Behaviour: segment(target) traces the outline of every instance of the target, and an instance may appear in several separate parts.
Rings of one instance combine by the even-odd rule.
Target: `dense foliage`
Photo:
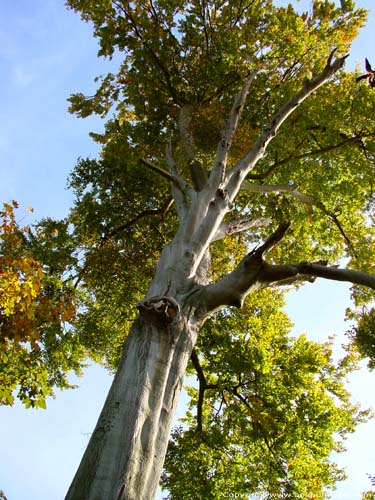
[[[280,308],[284,302],[279,292],[266,290],[251,296],[239,314],[225,312],[205,328],[197,347],[197,355],[202,359],[198,390],[195,386],[188,389],[191,399],[187,416],[182,420],[183,426],[175,429],[168,450],[162,484],[170,491],[167,498],[206,499],[248,498],[256,493],[261,498],[324,498],[324,492],[345,476],[345,472],[329,460],[331,451],[343,451],[343,438],[367,415],[351,404],[350,395],[344,386],[346,376],[355,366],[355,357],[351,353],[337,365],[332,362],[332,339],[323,344],[312,342],[304,335],[293,339],[289,334],[291,324]]]
[[[14,404],[14,391],[26,407],[46,407],[46,397],[53,394],[53,387],[62,388],[72,387],[67,378],[68,371],[75,370],[78,374],[85,354],[74,333],[67,325],[74,319],[76,312],[75,291],[68,281],[63,281],[59,275],[58,268],[64,267],[60,251],[54,252],[58,248],[59,230],[63,225],[44,223],[45,230],[50,232],[40,257],[45,256],[44,264],[38,259],[36,249],[42,250],[46,235],[42,234],[41,223],[38,236],[34,235],[29,226],[20,226],[17,222],[14,210],[18,208],[17,202],[4,203],[0,215],[1,219],[0,232],[0,326],[1,330],[0,345],[0,404]],[[37,238],[38,244],[32,244]]]
[[[364,21],[365,11],[355,9],[354,2],[342,2],[340,7],[326,1],[315,2],[311,13],[299,12],[291,7],[275,7],[271,1],[234,2],[136,2],[93,2],[67,1],[68,6],[80,12],[84,20],[92,22],[100,46],[99,55],[119,60],[119,71],[99,78],[100,85],[94,96],[74,95],[70,97],[71,111],[81,115],[113,113],[103,134],[91,134],[104,146],[99,160],[80,160],[69,180],[77,196],[71,219],[85,253],[83,271],[91,291],[78,327],[88,338],[87,345],[106,355],[110,365],[116,365],[113,343],[120,349],[128,323],[135,315],[134,306],[147,289],[160,250],[174,233],[177,221],[171,208],[168,182],[139,160],[146,158],[163,168],[166,141],[172,136],[174,154],[180,169],[188,175],[188,161],[193,157],[208,169],[214,155],[222,124],[244,77],[251,71],[258,72],[249,92],[246,109],[231,151],[231,162],[235,163],[252,144],[273,112],[308,78],[322,68],[332,47],[345,54]],[[343,72],[306,102],[280,131],[237,199],[232,214],[246,215],[265,222],[247,233],[219,243],[213,269],[223,273],[223,260],[228,263],[238,261],[247,245],[255,245],[277,222],[288,219],[293,221],[289,240],[274,250],[275,262],[322,259],[334,262],[344,255],[355,269],[370,271],[373,265],[372,243],[374,236],[371,222],[373,201],[372,185],[374,152],[372,111],[374,95],[370,86],[356,83],[356,75]],[[182,133],[190,138],[182,149],[179,138]],[[104,339],[111,334],[111,352],[106,349]],[[92,337],[93,323],[101,334]],[[116,279],[116,287],[107,279],[109,275]],[[107,272],[103,274],[101,265],[105,260]]]

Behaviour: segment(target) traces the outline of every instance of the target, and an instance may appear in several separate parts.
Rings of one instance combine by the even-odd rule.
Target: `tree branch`
[[[280,224],[278,228],[268,237],[264,244],[259,247],[254,249],[253,251],[248,254],[249,257],[253,257],[257,259],[263,259],[263,256],[275,247],[279,243],[286,233],[290,226],[290,222],[287,221],[281,224]]]
[[[172,155],[172,151],[171,140],[169,140],[166,145],[166,160],[170,170],[170,174],[176,181],[171,184],[171,189],[172,195],[176,205],[177,212],[181,221],[188,209],[188,200],[189,186],[185,182],[180,173],[174,160]]]
[[[373,289],[375,289],[375,276],[359,271],[348,269],[342,269],[335,267],[328,267],[315,263],[301,263],[297,265],[299,274],[309,274],[309,275],[331,280],[349,282],[353,284],[360,285]]]
[[[157,166],[144,158],[140,158],[140,162],[148,168],[153,171],[157,173],[171,182],[172,188],[172,195],[176,203],[177,211],[180,216],[182,208],[186,209],[186,201],[187,195],[189,188],[185,181],[179,173],[174,161],[171,155],[170,150],[167,145],[166,155],[166,159],[168,164],[170,168],[170,172],[167,171]],[[177,194],[179,190],[180,194]]]
[[[263,132],[249,152],[241,159],[229,173],[230,180],[227,187],[229,197],[231,201],[235,198],[242,182],[250,171],[254,168],[257,163],[264,155],[268,145],[277,134],[281,126],[290,115],[300,104],[333,76],[338,71],[343,67],[347,55],[337,59],[333,62],[332,61],[335,49],[328,58],[326,66],[319,76],[306,82],[300,91],[293,96],[274,114],[270,121],[265,127]]]
[[[148,209],[144,210],[132,219],[121,225],[111,230],[102,237],[100,243],[101,246],[107,241],[117,234],[127,229],[128,229],[140,220],[147,216],[152,215],[160,215],[164,216],[170,209],[173,203],[173,200],[171,196],[169,196],[160,208],[154,209]]]
[[[195,347],[191,354],[191,360],[194,367],[196,371],[199,383],[199,387],[197,407],[197,430],[201,433],[203,426],[203,411],[204,393],[206,389],[213,389],[219,386],[216,384],[207,384],[206,378],[202,368],[200,364],[198,356],[196,352]]]
[[[203,190],[207,183],[208,178],[207,173],[200,162],[197,160],[193,160],[189,162],[189,168],[190,174],[194,189],[198,192]]]
[[[304,262],[286,265],[273,265],[265,263],[254,251],[245,257],[236,269],[214,284],[204,287],[203,293],[199,297],[203,317],[222,306],[241,307],[244,299],[250,291],[272,286],[290,285],[307,281],[314,282],[317,277],[332,280],[346,282],[367,287],[375,290],[375,275],[349,269],[341,269],[335,266],[327,267],[325,260],[311,263]]]
[[[187,161],[189,168],[192,182],[194,189],[198,192],[202,190],[206,186],[207,180],[207,174],[201,164],[196,158],[196,150],[194,138],[189,128],[192,117],[192,106],[187,104],[182,106],[178,118],[178,123],[183,153]]]
[[[262,185],[252,184],[248,182],[244,182],[241,187],[242,190],[261,193],[272,193],[276,194],[281,193],[285,193],[291,195],[299,201],[311,207],[315,207],[319,209],[332,220],[343,237],[351,254],[355,257],[357,256],[353,246],[349,238],[345,232],[336,214],[326,208],[322,202],[315,200],[310,196],[302,193],[296,189],[294,185],[283,184],[277,185]]]
[[[282,239],[289,227],[289,223],[284,223],[267,239],[265,243],[248,254],[233,271],[215,283],[204,287],[196,296],[199,303],[199,313],[204,317],[221,307],[228,306],[241,307],[246,296],[250,291],[272,286],[290,285],[299,282],[309,281],[313,282],[317,277],[337,281],[342,281],[367,287],[375,290],[375,276],[359,271],[348,269],[341,269],[336,266],[328,267],[326,261],[320,261],[311,263],[305,262],[283,265],[274,265],[264,262],[264,255]]]
[[[178,125],[183,153],[188,163],[195,159],[195,144],[194,139],[189,129],[192,117],[192,106],[187,104],[186,104],[181,107],[178,117]]]
[[[251,290],[255,290],[264,287],[265,281],[260,279],[262,270],[266,265],[262,257],[275,246],[284,236],[291,223],[287,222],[280,225],[276,230],[261,246],[255,249],[245,256],[237,267],[231,272],[222,278],[216,283],[202,287],[201,293],[197,295],[198,299],[201,304],[202,315],[204,316],[223,306],[227,305],[237,307],[241,307],[246,296]]]
[[[252,228],[264,227],[272,223],[272,219],[265,217],[260,217],[255,219],[247,217],[243,217],[224,222],[222,222],[211,241],[213,242],[224,238],[234,234],[248,230]]]
[[[116,227],[107,232],[100,238],[98,246],[103,247],[106,242],[118,234],[130,228],[140,220],[148,216],[161,215],[162,219],[170,209],[173,204],[173,199],[170,195],[159,209],[148,209],[144,210],[132,219],[123,224]],[[84,274],[87,269],[87,262],[80,270],[78,274],[75,279],[74,286],[76,289],[79,284]]]
[[[323,261],[314,263],[303,262],[287,265],[270,265],[265,263],[261,271],[258,276],[260,282],[266,284],[292,284],[296,280],[301,279],[305,281],[316,277],[337,281],[349,282],[356,285],[361,285],[375,290],[375,276],[359,271],[348,269],[343,269],[336,266],[327,267]]]
[[[320,148],[296,155],[291,155],[281,160],[277,161],[270,166],[265,172],[257,174],[248,174],[246,179],[259,180],[264,179],[273,173],[274,170],[279,167],[290,162],[317,156],[322,154],[327,153],[351,143],[360,141],[363,137],[354,136],[356,137],[350,137],[338,143],[324,147],[320,147]]]
[[[172,183],[176,183],[177,179],[167,171],[159,167],[147,160],[143,158],[140,158],[139,161],[148,168],[153,171],[165,178]]]
[[[256,72],[251,72],[245,82],[241,91],[235,97],[231,111],[222,133],[221,139],[218,145],[212,171],[210,176],[209,183],[214,189],[218,188],[225,171],[227,159],[233,140],[244,106],[250,86],[256,75]]]

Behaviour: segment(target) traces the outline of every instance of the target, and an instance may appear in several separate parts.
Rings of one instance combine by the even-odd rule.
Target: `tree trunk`
[[[145,500],[154,498],[165,456],[170,431],[187,364],[197,335],[197,329],[186,321],[182,314],[177,314],[170,323],[141,314],[136,320],[126,342],[120,365],[98,421],[80,465],[65,500]]]

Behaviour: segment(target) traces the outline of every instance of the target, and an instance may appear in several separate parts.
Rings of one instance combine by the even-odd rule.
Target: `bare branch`
[[[370,288],[375,289],[375,276],[359,271],[348,269],[343,269],[336,266],[327,267],[323,261],[313,263],[304,262],[287,265],[273,265],[265,264],[261,272],[258,277],[261,282],[269,284],[290,284],[297,279],[310,280],[318,277],[331,280],[349,282],[353,284],[361,285]],[[289,283],[285,282],[289,279]]]
[[[252,73],[247,79],[242,90],[236,97],[225,129],[223,133],[222,139],[218,147],[214,165],[207,183],[201,192],[198,192],[194,202],[191,206],[192,217],[185,233],[189,240],[192,253],[195,255],[195,264],[192,268],[191,273],[191,277],[193,275],[222,221],[229,208],[229,201],[224,185],[226,160],[241,113],[243,108],[250,84],[256,74]],[[204,215],[204,221],[198,219],[199,214]]]
[[[236,96],[228,119],[222,133],[222,136],[217,148],[215,160],[209,182],[215,189],[218,187],[226,167],[227,158],[232,144],[235,132],[239,122],[250,86],[256,75],[256,72],[251,72],[246,80],[242,89]]]
[[[148,168],[153,171],[157,173],[171,182],[174,183],[178,180],[177,179],[167,171],[159,167],[147,160],[143,158],[140,158],[140,162]]]
[[[306,82],[300,91],[293,96],[276,112],[264,129],[262,134],[251,149],[235,166],[229,173],[230,179],[227,188],[231,202],[236,195],[242,182],[248,173],[254,168],[257,163],[264,155],[268,145],[276,135],[281,126],[294,110],[308,97],[331,78],[336,72],[342,68],[345,62],[346,56],[339,58],[332,62],[334,50],[328,58],[327,64],[323,71],[315,78]]]
[[[275,247],[281,240],[284,237],[290,226],[290,222],[288,221],[280,224],[278,228],[274,231],[260,247],[254,249],[247,257],[253,257],[257,259],[263,259],[263,256]]]
[[[308,273],[301,274],[298,269],[299,264],[272,265],[265,263],[258,277],[259,281],[264,285],[261,287],[278,286],[284,286],[300,284],[307,282],[313,283],[317,279],[315,275]],[[326,266],[328,261],[321,260],[310,264],[324,266]]]
[[[214,284],[202,287],[201,292],[196,297],[200,304],[200,313],[203,317],[223,306],[241,307],[246,296],[250,291],[272,286],[289,285],[307,281],[313,282],[318,277],[338,281],[343,281],[375,289],[375,275],[349,269],[341,269],[335,266],[327,267],[327,261],[320,261],[311,263],[305,262],[283,265],[274,265],[264,262],[264,255],[282,239],[289,227],[289,223],[284,223],[269,237],[263,245],[249,253],[233,271]]]
[[[216,241],[224,238],[228,236],[254,228],[263,227],[267,226],[272,223],[272,218],[263,217],[255,218],[244,217],[235,219],[221,223],[212,240],[210,241]]]
[[[375,276],[359,271],[348,269],[342,269],[335,267],[327,267],[313,263],[301,263],[297,265],[300,274],[306,274],[331,280],[349,282],[353,284],[361,285],[375,290]]]
[[[317,277],[332,280],[346,282],[367,287],[375,290],[375,275],[349,269],[341,269],[335,266],[326,266],[325,260],[311,263],[304,262],[286,265],[269,265],[254,252],[245,257],[236,269],[214,284],[202,288],[202,292],[198,298],[201,304],[201,315],[205,316],[217,309],[224,306],[241,307],[246,296],[250,291],[275,286],[291,285],[308,281],[313,283]]]

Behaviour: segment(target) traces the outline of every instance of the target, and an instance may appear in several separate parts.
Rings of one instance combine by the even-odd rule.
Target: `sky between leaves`
[[[96,59],[97,48],[89,27],[81,22],[78,16],[65,10],[62,0],[18,0],[4,3],[0,20],[0,89],[2,114],[0,140],[0,166],[1,170],[0,201],[19,200],[22,210],[29,204],[34,207],[36,219],[45,216],[60,217],[65,215],[71,201],[71,194],[65,190],[66,177],[79,156],[95,155],[98,149],[88,136],[88,131],[101,129],[97,118],[78,120],[67,113],[66,97],[72,92],[83,91],[88,94],[94,87],[92,80],[98,73],[106,73],[102,63]],[[0,486],[11,500],[58,500],[63,497],[73,476],[105,398],[111,379],[101,367],[91,367],[79,382],[80,389],[57,394],[57,399],[50,401],[46,411],[25,410],[18,402],[13,408],[0,408],[0,441],[3,452],[0,461]],[[347,286],[340,284],[318,283],[290,296],[288,309],[299,333],[307,327],[314,340],[323,340],[329,332],[341,334],[347,327],[342,321],[348,297]],[[348,465],[349,480],[331,495],[333,500],[352,500],[360,498],[360,492],[370,486],[365,473],[375,474],[375,453],[371,444],[375,437],[375,421],[362,426],[350,440],[348,455],[340,457],[340,461]],[[348,66],[353,68],[357,59],[363,67],[364,57],[375,63],[375,12],[371,12],[369,24],[354,45]],[[361,400],[364,406],[375,405],[373,391],[375,376],[365,371],[354,375],[351,389],[357,400]],[[357,7],[374,8],[374,0],[358,0]],[[310,1],[294,2],[302,10],[308,10]],[[26,216],[26,224],[31,222],[30,216]]]

